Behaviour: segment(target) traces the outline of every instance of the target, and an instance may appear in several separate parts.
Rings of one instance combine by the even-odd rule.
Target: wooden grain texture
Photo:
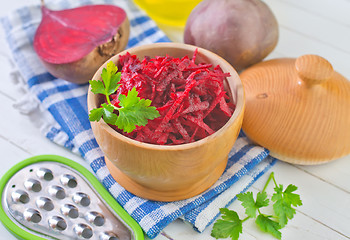
[[[171,146],[165,146],[143,143],[127,138],[114,130],[103,121],[91,123],[92,129],[99,145],[107,159],[107,165],[113,177],[125,188],[136,195],[149,199],[161,201],[171,201],[185,199],[196,195],[208,189],[222,174],[227,163],[228,154],[232,147],[237,137],[241,127],[244,109],[244,98],[243,87],[237,73],[226,61],[214,54],[204,49],[199,49],[197,54],[196,61],[210,63],[214,66],[220,65],[223,71],[231,74],[227,81],[229,87],[228,92],[236,106],[234,113],[227,123],[219,130],[208,137],[193,143]],[[131,54],[135,54],[142,60],[146,56],[154,57],[167,55],[175,57],[192,56],[197,47],[176,43],[161,43],[133,48],[126,50]],[[99,106],[99,98],[89,90],[88,95],[88,107],[89,111]],[[105,63],[95,75],[94,79],[101,79],[100,75]],[[116,64],[118,63],[119,55],[110,59]],[[120,55],[125,54],[123,51]]]
[[[299,164],[315,164],[327,162],[341,157],[350,153],[350,132],[346,130],[350,125],[350,83],[341,75],[333,70],[332,65],[325,59],[316,55],[305,55],[296,59],[290,58],[276,59],[263,62],[246,70],[240,75],[245,89],[246,97],[246,109],[243,124],[243,130],[253,141],[271,150],[271,155],[288,162]]]

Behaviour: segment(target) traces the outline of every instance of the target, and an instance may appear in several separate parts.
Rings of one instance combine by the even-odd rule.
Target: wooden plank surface
[[[285,186],[292,183],[299,187],[298,191],[303,201],[303,206],[299,208],[295,217],[282,231],[283,239],[306,239],[310,240],[329,239],[350,239],[350,157],[348,156],[327,164],[316,166],[300,166],[279,162],[270,170],[275,172],[277,181]],[[296,57],[308,53],[318,54],[328,59],[336,70],[350,80],[350,0],[266,0],[278,19],[280,26],[280,37],[278,45],[268,58],[285,57]],[[3,33],[0,31],[0,67],[2,74],[0,93],[0,107],[2,114],[0,120],[0,149],[2,153],[0,175],[4,174],[11,166],[27,157],[40,154],[58,154],[72,159],[88,167],[86,163],[78,156],[51,142],[43,136],[38,128],[30,120],[30,116],[19,113],[14,107],[19,98],[23,95],[22,89],[9,76],[13,69]],[[182,240],[204,240],[213,239],[210,235],[212,226],[208,227],[203,233],[198,233],[180,220],[176,220],[168,226],[155,240],[177,239]],[[275,239],[269,235],[261,232],[251,220],[245,223],[241,239]],[[38,0],[17,0],[3,2],[0,11],[0,15],[6,14],[11,10],[29,4],[38,4]],[[161,26],[174,41],[182,41],[183,29]],[[268,172],[249,189],[255,193],[261,190],[268,176]],[[9,232],[0,224],[0,239],[15,239]],[[236,200],[229,208],[234,210],[244,216],[244,210]]]

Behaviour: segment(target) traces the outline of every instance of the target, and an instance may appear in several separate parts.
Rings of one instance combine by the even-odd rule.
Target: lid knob
[[[295,67],[297,72],[299,76],[306,84],[310,86],[316,84],[320,84],[325,81],[326,81],[332,77],[334,71],[332,65],[325,59],[319,56],[309,54],[311,55],[304,55],[297,58],[295,63]]]

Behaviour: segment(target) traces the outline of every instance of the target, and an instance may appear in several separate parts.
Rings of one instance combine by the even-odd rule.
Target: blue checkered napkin
[[[41,12],[38,6],[29,6],[17,10],[1,20],[15,62],[29,89],[29,95],[34,96],[40,100],[40,108],[45,110],[33,113],[41,124],[47,126],[43,132],[47,138],[64,146],[71,151],[79,151],[83,158],[87,160],[99,179],[115,198],[140,225],[150,238],[154,238],[170,223],[177,218],[181,218],[191,223],[196,230],[200,232],[216,219],[219,213],[219,208],[224,207],[231,203],[237,194],[245,190],[276,161],[269,157],[267,150],[254,145],[241,133],[230,154],[227,168],[219,180],[210,189],[199,195],[190,199],[168,203],[151,201],[137,197],[125,190],[111,177],[103,159],[103,155],[98,146],[93,135],[88,118],[87,103],[87,85],[76,85],[54,77],[47,73],[34,51],[32,46],[32,42],[35,31],[41,19]],[[156,42],[170,41],[148,17],[128,0],[94,0],[88,1],[58,0],[56,1],[46,1],[46,5],[52,9],[72,8],[84,4],[114,4],[123,8],[127,13],[131,26],[130,36],[128,47]]]

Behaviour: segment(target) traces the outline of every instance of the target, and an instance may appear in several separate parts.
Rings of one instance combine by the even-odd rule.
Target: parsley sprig
[[[120,85],[119,82],[121,78],[121,74],[118,70],[117,66],[111,61],[107,63],[106,68],[103,68],[101,76],[103,81],[94,80],[90,80],[91,90],[94,94],[102,94],[106,96],[107,103],[101,104],[101,107],[91,110],[89,116],[89,121],[99,121],[102,117],[105,122],[109,124],[114,125],[125,132],[130,133],[138,126],[145,126],[148,122],[148,120],[152,120],[160,116],[159,112],[157,111],[155,107],[151,106],[151,100],[138,98],[138,92],[134,86],[128,93],[127,96],[120,94],[118,98],[120,108],[112,104],[110,99],[110,95],[116,92],[116,91]]]
[[[287,224],[289,220],[293,218],[296,212],[294,207],[301,206],[302,202],[299,195],[294,193],[298,188],[290,183],[285,190],[282,185],[277,185],[273,171],[269,177],[262,191],[258,192],[255,200],[252,192],[241,193],[237,195],[237,199],[242,202],[242,205],[245,209],[245,214],[247,215],[244,219],[240,219],[237,212],[225,208],[221,208],[220,211],[222,215],[214,224],[211,235],[217,239],[220,238],[227,238],[229,237],[233,240],[237,240],[242,232],[243,224],[247,220],[252,218],[262,231],[272,234],[276,239],[281,239],[281,234],[280,230]],[[266,214],[262,213],[261,208],[270,206],[270,201],[267,195],[266,188],[272,179],[275,185],[273,194],[271,200],[273,202],[273,206],[272,206],[274,214]]]

